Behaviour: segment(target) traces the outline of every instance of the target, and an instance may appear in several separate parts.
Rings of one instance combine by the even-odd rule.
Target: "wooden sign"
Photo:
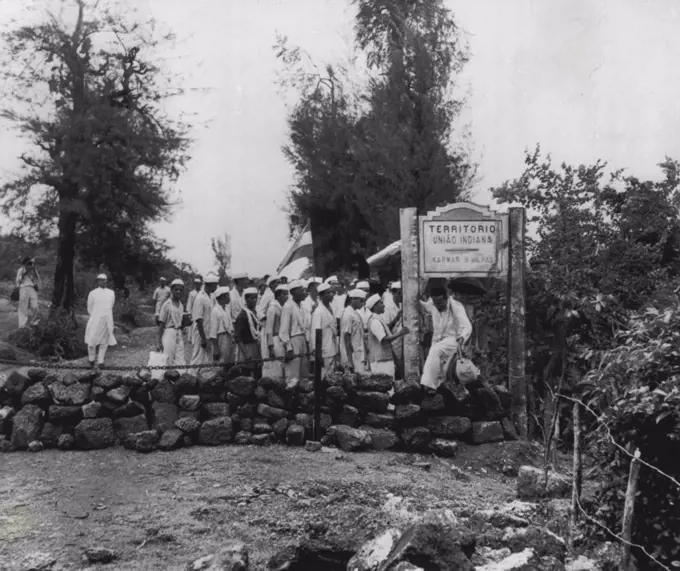
[[[496,213],[489,208],[471,203],[455,203],[437,209],[419,218],[420,256],[420,276],[424,278],[469,276],[474,277],[506,277],[508,269],[508,250],[509,240],[507,215]]]

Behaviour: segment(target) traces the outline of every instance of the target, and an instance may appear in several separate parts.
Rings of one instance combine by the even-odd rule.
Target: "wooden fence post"
[[[580,507],[580,503],[582,486],[582,466],[581,443],[581,428],[580,415],[581,403],[577,394],[573,407],[573,477],[569,537],[569,548],[573,550],[575,537],[577,530],[577,526]]]
[[[525,367],[526,363],[525,320],[525,212],[524,208],[510,208],[508,220],[509,226],[509,266],[508,293],[508,364],[509,386],[512,398],[512,418],[521,439],[526,440],[528,436],[528,422],[526,376]]]
[[[419,321],[419,240],[417,208],[402,208],[400,212],[401,250],[401,265],[403,321],[404,326],[408,328],[409,332],[404,338],[403,348],[404,362],[404,379],[408,381],[419,382],[420,378],[420,357],[419,346],[420,342]]]
[[[640,450],[636,449],[630,465],[628,484],[626,491],[621,536],[623,540],[621,550],[620,571],[628,571],[630,564],[632,535],[634,508],[637,491],[640,468]]]

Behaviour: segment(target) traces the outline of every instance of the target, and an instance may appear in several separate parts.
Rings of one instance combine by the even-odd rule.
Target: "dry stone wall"
[[[300,447],[313,438],[314,379],[285,381],[263,378],[259,380],[218,371],[199,378],[174,371],[167,371],[162,380],[156,380],[144,369],[135,375],[93,372],[57,374],[41,369],[18,369],[0,376],[0,451],[25,450],[38,451],[45,448],[76,449],[100,449],[119,444],[143,452],[170,450],[184,446],[238,444],[268,445],[278,443]],[[419,386],[380,375],[361,375],[334,373],[323,381],[321,415],[322,443],[337,445],[348,451],[369,449],[380,450],[397,448],[446,456],[454,455],[458,442],[485,443],[516,437],[508,417],[509,393],[505,387],[480,384],[467,386],[453,385],[441,389],[436,395],[424,396]]]

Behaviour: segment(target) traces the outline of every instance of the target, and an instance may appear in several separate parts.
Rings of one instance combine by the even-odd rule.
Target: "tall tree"
[[[224,283],[231,267],[232,252],[231,243],[231,237],[228,232],[221,237],[215,237],[211,238],[211,246],[215,259],[221,283]]]
[[[52,316],[71,312],[74,304],[74,263],[79,233],[104,240],[114,240],[111,229],[121,230],[116,239],[129,236],[134,241],[149,222],[167,217],[173,203],[169,187],[184,167],[188,150],[187,126],[169,119],[162,110],[164,97],[178,93],[164,85],[160,67],[153,60],[154,50],[171,36],[155,38],[147,32],[156,28],[148,22],[131,21],[106,9],[88,5],[85,0],[73,0],[74,17],[70,25],[65,15],[46,12],[43,22],[18,27],[3,35],[6,52],[14,64],[5,67],[4,77],[15,93],[6,103],[3,113],[31,143],[31,151],[22,155],[23,171],[16,179],[0,187],[0,198],[5,213],[17,215],[24,232],[29,234],[58,232],[58,246],[52,305]]]

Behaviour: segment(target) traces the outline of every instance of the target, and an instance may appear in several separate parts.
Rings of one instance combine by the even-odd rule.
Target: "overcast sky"
[[[558,161],[581,163],[604,159],[641,177],[657,178],[657,164],[667,155],[680,159],[680,105],[680,41],[677,0],[448,0],[460,26],[466,31],[472,57],[460,81],[460,89],[470,94],[464,120],[469,122],[476,159],[480,161],[482,178],[473,199],[489,204],[488,188],[522,174],[524,150],[539,144]],[[185,77],[186,87],[211,89],[191,92],[174,102],[171,112],[190,111],[196,124],[209,124],[196,130],[192,161],[179,183],[183,202],[170,223],[160,225],[157,232],[174,247],[173,256],[188,261],[204,273],[213,266],[209,237],[228,232],[232,235],[233,270],[258,275],[272,272],[288,248],[286,216],[282,210],[292,173],[280,150],[286,139],[286,107],[274,81],[278,65],[272,49],[277,31],[288,36],[293,44],[302,45],[318,62],[335,61],[346,55],[354,11],[348,0],[134,0],[136,4],[172,28],[182,40],[169,60],[172,69]],[[0,181],[12,175],[19,146],[14,136],[0,123]],[[24,0],[0,0],[0,19],[17,10]]]

